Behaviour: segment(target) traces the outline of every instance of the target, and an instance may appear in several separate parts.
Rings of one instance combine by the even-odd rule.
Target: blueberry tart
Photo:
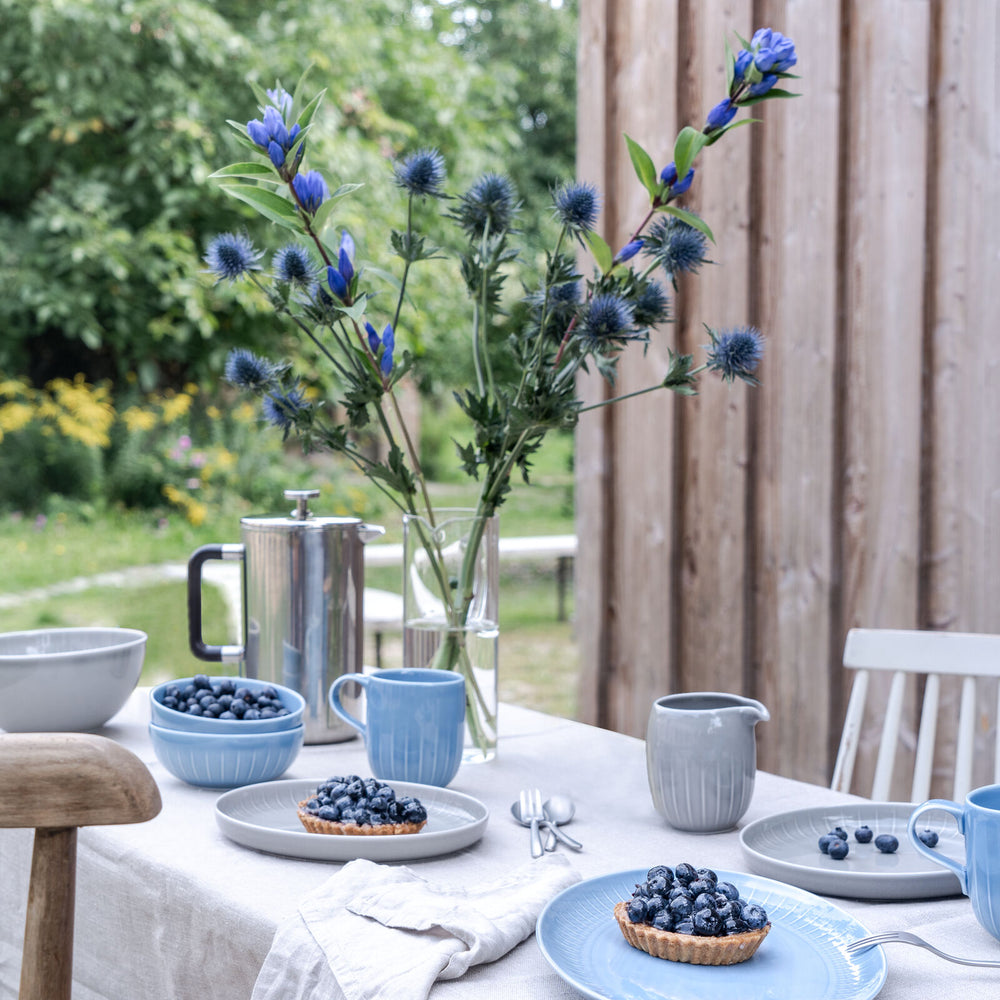
[[[638,884],[630,900],[618,902],[614,908],[614,915],[627,942],[632,946],[661,959],[699,965],[731,965],[741,963],[752,957],[768,933],[771,925],[763,908],[742,898],[735,886],[726,881],[720,881],[711,869],[695,869],[691,864],[683,863],[674,868],[660,865],[650,869],[644,882]]]
[[[395,791],[387,784],[372,778],[363,779],[356,775],[330,777],[320,784],[309,798],[298,803],[298,818],[309,833],[358,836],[411,834],[419,832],[427,822],[426,808],[414,797],[397,798]]]

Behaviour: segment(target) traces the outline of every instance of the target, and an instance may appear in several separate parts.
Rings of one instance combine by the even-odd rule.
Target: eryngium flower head
[[[581,182],[566,184],[557,189],[554,195],[554,199],[556,216],[565,227],[573,232],[593,231],[600,208],[600,195],[595,185]]]
[[[708,329],[712,344],[706,345],[707,355],[706,364],[709,369],[718,373],[726,382],[738,378],[752,385],[757,385],[758,381],[754,375],[763,354],[763,337],[755,327],[746,326],[723,331],[717,334],[714,330]]]
[[[248,349],[236,348],[231,351],[226,360],[224,371],[224,378],[239,388],[258,392],[273,386],[277,370],[274,364],[268,360],[258,356]]]
[[[582,333],[593,340],[602,341],[610,341],[628,339],[636,336],[634,325],[634,313],[632,305],[622,297],[611,293],[603,293],[594,296],[589,305],[583,318]]]
[[[439,197],[443,195],[441,188],[446,176],[445,163],[442,155],[435,149],[422,149],[410,154],[394,165],[395,180],[399,186],[415,195]]]
[[[656,219],[647,232],[644,250],[646,255],[654,258],[665,270],[671,278],[678,274],[686,272],[696,273],[702,264],[706,262],[707,237],[700,231],[677,217],[668,215]]]
[[[259,262],[263,254],[255,248],[248,236],[234,233],[224,233],[218,235],[211,240],[203,258],[218,282],[225,279],[231,282],[243,277],[252,271],[260,269]]]
[[[324,178],[320,172],[314,170],[297,173],[291,181],[296,194],[304,209],[311,214],[314,215],[322,204],[329,196],[329,190]]]
[[[272,263],[274,276],[277,281],[290,284],[299,287],[307,287],[315,280],[317,269],[315,264],[306,248],[297,244],[288,244],[275,252]]]
[[[634,320],[637,326],[642,328],[649,327],[669,321],[670,317],[670,299],[666,290],[660,282],[650,279],[645,284],[634,301]]]
[[[485,233],[498,234],[510,228],[517,210],[516,193],[512,182],[505,176],[490,172],[477,179],[467,193],[460,198],[459,206],[452,215],[470,238],[479,238]]]
[[[290,431],[293,427],[299,414],[309,407],[301,391],[297,389],[291,389],[286,391],[274,391],[265,396],[262,405],[262,410],[266,420],[270,423],[286,432]]]

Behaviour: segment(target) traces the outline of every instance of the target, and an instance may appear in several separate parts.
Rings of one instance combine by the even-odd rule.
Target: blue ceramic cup
[[[969,897],[977,920],[992,935],[1000,941],[1000,783],[975,789],[967,795],[964,805],[948,800],[931,800],[922,804],[911,815],[907,829],[909,839],[918,851],[933,861],[953,871],[959,879],[963,892]],[[923,844],[918,837],[918,821],[921,815],[932,809],[944,810],[954,816],[960,833],[965,837],[966,861],[962,864]]]
[[[397,780],[445,787],[455,777],[462,759],[465,715],[465,682],[461,674],[433,669],[407,668],[381,670],[372,674],[344,674],[334,682],[329,691],[329,702],[333,711],[361,734],[365,742],[369,762],[374,776],[383,780]],[[362,722],[346,711],[341,702],[340,691],[346,683],[355,683],[364,688],[366,704],[366,723]]]

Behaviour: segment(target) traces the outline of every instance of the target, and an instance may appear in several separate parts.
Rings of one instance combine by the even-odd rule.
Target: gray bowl
[[[99,728],[120,710],[138,683],[144,658],[147,635],[140,630],[112,627],[73,627],[42,629],[0,634],[0,688],[5,693],[0,700],[0,727],[10,732],[41,732],[84,731]]]

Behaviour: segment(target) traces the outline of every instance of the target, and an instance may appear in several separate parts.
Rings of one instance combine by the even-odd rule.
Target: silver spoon
[[[575,803],[566,795],[554,795],[543,804],[543,812],[548,833],[545,849],[550,851],[555,849],[557,839],[572,849],[578,851],[583,849],[580,843],[562,831],[558,827],[571,821],[575,814]]]

